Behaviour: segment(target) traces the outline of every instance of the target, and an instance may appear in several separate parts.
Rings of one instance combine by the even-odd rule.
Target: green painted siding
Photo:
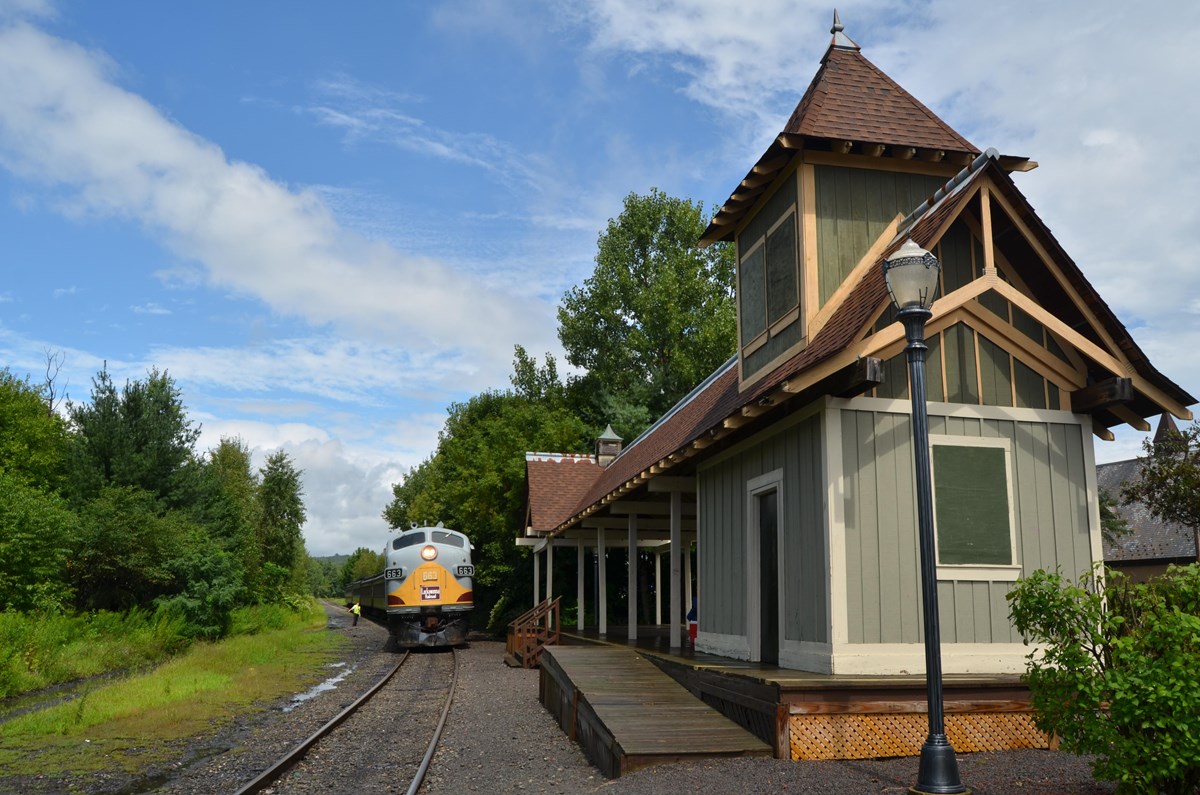
[[[877,411],[841,411],[844,486],[847,592],[849,639],[852,643],[919,643],[919,556],[915,525],[915,507],[911,429],[908,415]],[[1013,507],[1018,562],[1026,573],[1042,567],[1077,573],[1091,565],[1084,455],[1085,431],[1075,424],[952,417],[930,413],[930,434],[938,435],[1003,438],[1011,440]],[[1010,625],[1005,597],[1011,582],[938,582],[942,636],[945,642],[1020,642],[1020,637]]]
[[[784,640],[828,642],[826,565],[827,557],[824,525],[820,418],[818,414],[751,443],[699,472],[699,537],[700,627],[705,631],[731,635],[746,635],[746,608],[747,482],[776,469],[782,469],[780,521],[783,533],[784,576],[782,582],[785,593],[779,610],[784,618]]]
[[[935,253],[941,264],[941,295],[946,295],[966,285],[975,278],[972,257],[972,247],[973,237],[963,222],[957,220],[946,232],[936,247]]]
[[[980,374],[981,400],[983,405],[1013,406],[1012,387],[1011,357],[1006,351],[980,334],[978,341]]]
[[[943,333],[944,358],[946,379],[946,398],[948,402],[978,404],[979,400],[975,361],[974,332],[968,327],[962,324],[957,324]]]
[[[945,178],[940,177],[834,166],[814,166],[817,227],[819,302],[823,306],[895,216],[908,214],[945,183]]]

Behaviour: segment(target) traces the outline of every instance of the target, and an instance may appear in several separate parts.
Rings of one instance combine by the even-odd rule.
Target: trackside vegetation
[[[264,702],[301,691],[329,675],[325,664],[335,659],[346,637],[325,631],[325,613],[314,603],[301,612],[280,604],[240,608],[234,612],[233,636],[219,642],[198,641],[166,662],[148,670],[84,683],[68,701],[0,722],[0,769],[56,780],[70,773],[70,788],[81,787],[91,771],[119,770],[138,776],[150,768],[177,762],[187,743],[176,746],[173,741],[213,734],[237,715],[259,709]]]
[[[1121,792],[1184,795],[1200,791],[1200,677],[1196,674],[1200,653],[1200,565],[1169,568],[1166,574],[1146,583],[1131,582],[1118,572],[1089,571],[1072,583],[1059,572],[1038,571],[1020,582],[1008,596],[1015,627],[1041,651],[1029,655],[1026,674],[1039,728],[1059,736],[1063,750],[1096,757],[1092,768],[1097,778],[1118,782]]]
[[[199,431],[189,418],[172,377],[155,369],[119,388],[105,369],[94,377],[89,401],[56,405],[53,380],[38,384],[2,369],[0,379],[0,698],[106,672],[133,670],[169,658],[196,641],[221,639],[253,625],[264,607],[305,616],[312,608],[312,594],[329,594],[337,574],[308,557],[301,534],[306,517],[300,473],[285,452],[273,452],[257,470],[243,441],[228,437],[208,452],[195,449]]]

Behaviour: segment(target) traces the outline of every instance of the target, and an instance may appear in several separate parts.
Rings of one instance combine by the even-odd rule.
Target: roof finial
[[[834,12],[833,24],[830,31],[832,35],[831,48],[859,50],[859,46],[844,33],[844,27],[840,20],[840,17],[835,7]]]

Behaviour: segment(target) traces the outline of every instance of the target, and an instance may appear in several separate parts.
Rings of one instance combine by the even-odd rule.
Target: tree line
[[[189,418],[174,379],[156,369],[119,387],[105,368],[94,376],[89,401],[65,404],[65,413],[56,412],[53,378],[39,385],[6,369],[0,371],[0,607],[7,611],[121,611],[140,606],[179,615],[192,637],[216,638],[228,633],[233,609],[244,605],[297,601],[328,575],[309,561],[301,533],[306,517],[300,473],[285,451],[276,451],[255,471],[248,446],[240,439],[222,439],[214,450],[196,451],[199,429]]]

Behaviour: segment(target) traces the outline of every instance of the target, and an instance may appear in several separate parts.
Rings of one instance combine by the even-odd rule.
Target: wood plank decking
[[[717,756],[771,756],[773,748],[695,697],[634,649],[606,646],[547,646],[542,656],[540,699],[570,737],[578,741],[591,761],[608,777],[657,763]]]
[[[777,758],[806,759],[852,759],[918,755],[927,732],[925,680],[922,675],[887,676],[837,675],[805,672],[699,652],[689,648],[669,649],[664,627],[640,628],[638,640],[627,640],[623,630],[602,639],[591,632],[562,632],[565,640],[630,650],[646,657],[692,694],[762,740],[772,743]],[[1017,675],[982,675],[950,674],[943,677],[947,732],[957,752],[1055,747],[1052,738],[1036,728],[1028,691]]]

